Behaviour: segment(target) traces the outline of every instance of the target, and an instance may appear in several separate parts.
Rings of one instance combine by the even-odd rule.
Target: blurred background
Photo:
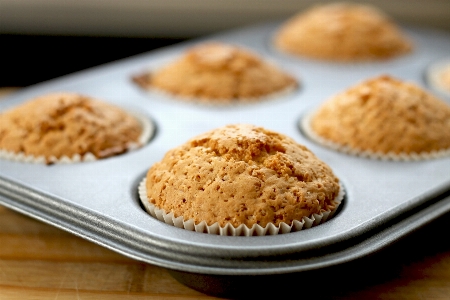
[[[11,86],[18,87],[31,85],[70,73],[197,37],[244,26],[268,21],[283,20],[314,4],[337,1],[293,0],[274,1],[268,0],[92,0],[0,0],[0,23],[1,65],[2,73],[0,86]],[[370,1],[346,1],[372,4],[389,14],[398,24],[422,26],[450,31],[450,0],[374,0]]]

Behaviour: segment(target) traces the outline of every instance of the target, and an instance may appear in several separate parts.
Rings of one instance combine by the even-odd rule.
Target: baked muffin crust
[[[391,153],[417,154],[450,149],[450,106],[414,84],[405,82],[385,75],[365,81],[338,94],[327,101],[312,115],[311,126],[313,132],[326,140],[355,149],[386,154]]]
[[[334,4],[317,5],[306,11],[298,14],[286,22],[276,34],[274,44],[278,49],[296,55],[332,61],[361,61],[385,59],[401,55],[411,51],[412,44],[386,15],[374,7],[367,5],[344,3],[332,3]]]
[[[52,93],[34,99],[0,114],[0,149],[37,157],[44,156],[49,164],[51,157],[61,158],[63,156],[71,157],[77,154],[82,155],[91,153],[98,158],[102,158],[125,152],[132,143],[139,144],[138,140],[142,130],[141,126],[137,120],[118,107],[81,95],[73,93]]]
[[[238,47],[216,42],[211,42],[196,46],[187,51],[180,59],[156,71],[152,74],[146,74],[134,78],[136,82],[145,88],[154,88],[183,98],[194,99],[201,99],[212,102],[216,101],[251,100],[286,90],[297,86],[297,81],[292,77],[248,51]]]
[[[277,226],[282,222],[289,224],[296,220],[326,211],[333,210],[336,206],[335,200],[340,188],[339,181],[330,168],[305,147],[298,144],[290,138],[263,128],[250,125],[228,125],[195,137],[184,144],[167,152],[163,159],[151,166],[146,177],[147,200],[168,213],[173,212],[176,217],[182,216],[186,220],[192,219],[197,224],[204,220],[209,226],[217,222],[222,227],[229,223],[235,227],[244,224],[250,229],[254,223],[264,227],[270,222]]]

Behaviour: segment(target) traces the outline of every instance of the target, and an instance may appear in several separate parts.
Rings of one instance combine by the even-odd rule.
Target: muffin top
[[[450,93],[450,64],[448,64],[445,69],[444,69],[440,75],[440,81],[443,88],[449,93]]]
[[[152,166],[146,176],[147,199],[157,207],[174,213],[175,217],[183,216],[185,220],[192,219],[197,224],[204,220],[209,226],[217,222],[222,227],[229,223],[235,227],[244,224],[250,228],[255,224],[265,227],[269,222],[277,226],[282,222],[290,224],[295,220],[301,221],[303,217],[309,217],[313,214],[331,210],[336,207],[335,199],[339,192],[339,181],[330,168],[305,147],[286,136],[253,125],[228,125],[197,136],[186,143],[167,152],[163,159]]]
[[[278,49],[296,55],[325,60],[338,61],[364,61],[385,59],[404,54],[412,50],[412,45],[393,22],[380,11],[372,6],[346,3],[335,3],[333,4],[319,5],[298,14],[284,24],[275,36],[274,44]]]
[[[441,79],[442,85],[449,94],[450,92],[450,65],[449,63],[443,71],[442,71],[441,75]]]
[[[388,76],[379,76],[356,85],[338,94],[327,101],[312,115],[311,128],[319,136],[334,143],[355,149],[386,154],[390,152],[397,154],[426,153],[450,148],[450,106],[417,86]]]
[[[53,156],[58,159],[64,156],[71,157],[77,154],[81,156],[90,153],[98,158],[102,158],[125,152],[132,143],[139,144],[139,139],[142,129],[140,123],[134,118],[118,107],[81,95],[73,93],[52,93],[34,99],[0,114],[0,149],[16,153],[20,152],[37,157],[44,156],[49,164]]]
[[[177,96],[188,98],[203,99],[211,102],[238,100],[252,100],[298,86],[296,80],[283,72],[276,67],[264,61],[253,53],[238,47],[215,42],[211,42],[196,46],[187,51],[180,59],[156,71],[152,74],[146,74],[136,77],[135,81],[145,88],[155,88]]]
[[[436,88],[445,93],[450,94],[450,60],[445,61],[439,62],[433,65],[432,66],[428,71],[428,80],[430,84],[431,84],[433,88]]]

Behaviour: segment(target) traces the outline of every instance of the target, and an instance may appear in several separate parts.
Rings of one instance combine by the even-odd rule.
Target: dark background
[[[38,35],[11,35],[5,34],[0,36],[0,41],[2,57],[1,75],[0,86],[5,87],[24,87],[99,65],[174,44],[186,40],[182,38],[135,38],[113,37],[60,36]]]

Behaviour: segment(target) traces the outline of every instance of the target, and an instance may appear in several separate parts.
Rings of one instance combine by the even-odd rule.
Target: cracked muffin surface
[[[414,84],[399,80],[387,75],[383,75],[362,82],[334,96],[324,103],[313,113],[310,126],[313,132],[326,140],[355,149],[386,154],[390,152],[397,154],[425,153],[435,151],[450,149],[450,106],[441,100]]]
[[[369,5],[345,3],[318,5],[298,14],[283,24],[274,37],[274,43],[277,48],[291,54],[313,58],[334,61],[365,61],[385,59],[405,54],[412,50],[412,44],[395,24],[381,11]]]
[[[142,131],[141,125],[136,119],[120,108],[104,102],[85,96],[73,93],[52,93],[34,99],[0,114],[0,149],[37,157],[44,156],[49,164],[52,157],[60,158],[64,156],[71,157],[75,155],[83,155],[90,153],[99,159],[125,152],[131,144],[139,144],[139,137]]]
[[[152,166],[149,170],[146,177],[147,201],[168,212],[173,212],[176,217],[182,216],[186,220],[194,220],[196,224],[205,221],[209,226],[217,222],[222,226],[229,223],[235,227],[244,224],[250,228],[256,223],[263,227],[270,223],[277,226],[282,222],[289,224],[296,220],[326,211],[333,210],[337,205],[334,200],[338,194],[340,187],[338,178],[334,175],[330,167],[320,160],[309,150],[288,137],[256,126],[239,124],[222,127],[197,136],[186,143],[167,152],[163,159]]]
[[[297,87],[297,81],[291,76],[282,71],[277,67],[266,62],[255,54],[242,48],[217,42],[212,42],[195,46],[190,49],[179,59],[153,72],[136,77],[135,81],[144,88],[152,88],[166,92],[175,96],[213,102],[221,101],[226,102],[244,100],[252,100]]]

